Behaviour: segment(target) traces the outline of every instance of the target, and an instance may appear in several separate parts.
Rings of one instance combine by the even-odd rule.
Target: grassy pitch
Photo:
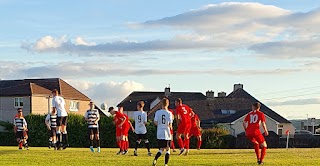
[[[157,151],[156,149],[152,149],[153,157],[147,156],[146,149],[139,149],[138,154],[140,156],[133,156],[133,149],[131,149],[127,155],[121,155],[117,156],[116,153],[119,149],[107,149],[105,148],[101,149],[101,153],[91,153],[88,148],[70,148],[62,151],[56,151],[44,147],[40,148],[36,147],[30,147],[30,150],[20,150],[16,147],[0,147],[0,161],[1,165],[56,165],[88,165],[127,166],[150,166]],[[257,165],[253,149],[241,149],[231,150],[217,149],[207,150],[203,149],[201,150],[191,150],[189,156],[178,156],[178,152],[171,153],[169,165],[176,166],[203,165],[201,166],[224,165]],[[320,162],[320,149],[268,149],[265,161],[265,165],[297,165],[301,166],[312,165],[318,165]],[[164,165],[164,155],[159,158],[157,165]]]

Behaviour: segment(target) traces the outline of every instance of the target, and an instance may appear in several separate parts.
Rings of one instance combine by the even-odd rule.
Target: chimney
[[[243,84],[239,84],[241,83],[237,84],[234,84],[234,91],[238,90],[239,89],[243,89]]]
[[[214,91],[210,90],[209,89],[206,93],[206,97],[209,98],[214,98]]]
[[[222,97],[220,98],[225,97],[226,97],[226,92],[219,92],[218,95],[218,97]]]
[[[171,95],[170,88],[171,87],[166,87],[165,90],[165,96],[170,96]]]

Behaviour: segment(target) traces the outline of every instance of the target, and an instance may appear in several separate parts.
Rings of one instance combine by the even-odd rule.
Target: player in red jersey
[[[194,136],[197,137],[197,148],[199,151],[202,143],[202,137],[200,124],[200,120],[198,116],[199,115],[194,114],[194,115],[191,119],[191,123],[192,125],[190,133],[190,137]]]
[[[194,114],[192,110],[189,106],[185,105],[182,103],[182,99],[178,98],[175,102],[177,116],[178,122],[177,120],[178,127],[176,136],[177,136],[178,143],[180,148],[180,154],[178,155],[181,155],[185,150],[186,148],[186,151],[185,155],[188,155],[189,151],[190,138],[191,122],[191,118],[193,115]],[[181,137],[183,134],[184,136],[184,142]]]
[[[170,147],[174,153],[175,151],[176,153],[174,141],[173,139],[174,137],[174,132],[173,127],[170,131],[172,136],[171,139],[172,137],[171,143],[171,147]],[[171,109],[168,110],[172,113],[173,121],[174,119],[174,111]]]
[[[254,145],[254,147],[258,162],[258,164],[263,164],[263,160],[265,156],[267,147],[267,144],[264,137],[263,136],[260,131],[260,127],[261,123],[264,130],[265,136],[268,136],[268,132],[266,124],[266,119],[264,113],[260,111],[260,106],[262,105],[258,102],[257,102],[253,104],[252,105],[252,111],[248,113],[244,120],[243,124],[244,130],[245,128],[245,133],[248,139],[251,140]],[[261,155],[260,152],[260,147],[261,149]]]
[[[122,136],[123,146],[123,150],[124,150],[122,154],[124,155],[128,153],[129,145],[128,134],[130,129],[132,129],[133,132],[134,130],[134,128],[127,115],[123,113],[123,106],[119,105],[118,110],[121,113],[126,117],[125,123],[123,124],[122,131]]]
[[[112,106],[111,108],[110,106],[109,111],[113,116],[114,114],[114,123],[116,127],[116,136],[117,144],[120,149],[118,153],[116,154],[118,155],[122,153],[123,153],[124,149],[124,144],[122,138],[122,129],[124,124],[126,120],[126,118],[123,114],[118,111],[116,111]]]

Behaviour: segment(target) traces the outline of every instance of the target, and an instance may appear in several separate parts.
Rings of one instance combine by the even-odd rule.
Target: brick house
[[[23,108],[24,115],[33,114],[47,114],[51,109],[51,103],[52,99],[51,92],[53,89],[57,89],[61,95],[65,98],[67,111],[72,113],[79,114],[83,115],[88,108],[88,104],[91,99],[67,83],[63,80],[59,78],[51,78],[47,79],[34,79],[12,80],[0,80],[0,121],[12,121],[16,113],[17,108]]]

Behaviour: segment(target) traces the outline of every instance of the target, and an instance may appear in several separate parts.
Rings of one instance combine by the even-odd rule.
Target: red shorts
[[[124,136],[128,136],[128,133],[130,129],[130,127],[124,126],[122,129],[122,133]]]
[[[189,134],[191,129],[191,124],[186,124],[180,123],[182,124],[179,124],[177,131],[177,133],[182,134]]]
[[[247,134],[247,138],[253,143],[259,142],[257,143],[261,144],[266,141],[265,140],[265,139],[263,135],[261,134]]]
[[[190,136],[197,136],[195,137],[200,136],[202,135],[200,129],[196,128],[198,127],[195,127],[191,128],[190,132]]]

